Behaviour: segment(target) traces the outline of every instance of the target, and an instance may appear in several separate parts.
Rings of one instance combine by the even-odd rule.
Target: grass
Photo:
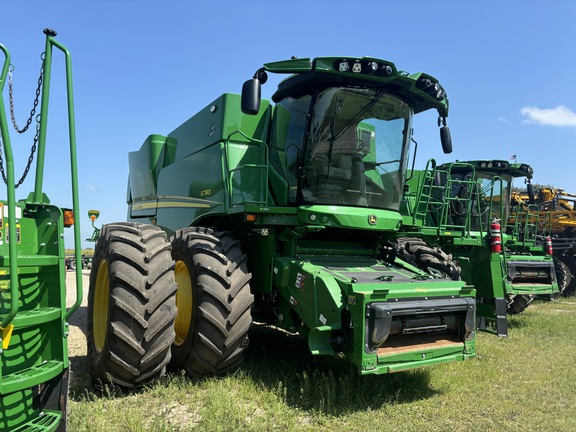
[[[72,358],[73,373],[69,405],[69,430],[76,431],[286,431],[315,431],[320,429],[333,431],[398,430],[406,431],[435,430],[466,431],[559,431],[576,430],[576,395],[574,357],[576,350],[576,299],[563,299],[558,301],[536,303],[520,315],[509,317],[509,338],[501,339],[487,333],[479,333],[477,339],[477,357],[473,360],[383,376],[359,376],[356,369],[343,359],[309,356],[305,339],[264,329],[256,329],[251,335],[251,345],[240,370],[225,377],[192,381],[178,373],[170,374],[151,387],[132,392],[109,388],[102,394],[95,391],[82,371],[86,358]]]

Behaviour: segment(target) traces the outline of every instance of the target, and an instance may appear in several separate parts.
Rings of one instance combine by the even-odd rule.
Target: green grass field
[[[85,357],[72,360],[80,364],[72,378],[69,407],[69,431],[287,431],[422,431],[576,431],[576,392],[574,360],[576,351],[576,298],[534,303],[524,313],[509,318],[509,337],[503,340],[489,333],[479,333],[477,339],[477,357],[473,360],[384,376],[361,376],[345,359],[314,357],[308,354],[306,341],[301,338],[258,327],[251,333],[251,343],[241,369],[228,377],[192,381],[175,372],[151,387],[130,393],[108,388],[104,395],[95,391],[85,373]]]

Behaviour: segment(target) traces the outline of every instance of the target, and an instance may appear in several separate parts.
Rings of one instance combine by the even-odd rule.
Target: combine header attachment
[[[70,309],[66,309],[66,281],[64,229],[74,222],[74,214],[78,214],[78,195],[71,68],[71,58],[66,48],[54,39],[56,32],[46,29],[46,44],[35,105],[27,125],[17,131],[24,132],[32,121],[41,94],[40,110],[32,152],[23,175],[19,181],[15,180],[14,161],[3,97],[0,97],[0,124],[2,157],[0,161],[0,168],[6,184],[7,198],[0,202],[0,326],[2,343],[0,347],[0,431],[50,431],[66,429],[67,402],[70,371],[67,349],[68,318],[80,305],[82,298],[82,282],[81,265],[76,271],[76,302]],[[53,48],[65,55],[73,209],[61,209],[51,204],[43,190],[44,161]],[[25,199],[16,200],[16,189],[23,184],[33,159],[35,149],[36,165],[35,188]],[[10,86],[13,68],[8,50],[0,45],[5,58],[0,77],[0,90],[4,90],[7,78]],[[75,258],[80,263],[80,227],[74,224]]]

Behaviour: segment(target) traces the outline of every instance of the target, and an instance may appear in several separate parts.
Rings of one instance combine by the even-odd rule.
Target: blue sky
[[[442,155],[435,111],[415,117],[415,138],[419,144],[416,166],[423,166],[430,156],[443,163],[455,159],[510,159],[511,155],[535,167],[535,181],[576,192],[576,57],[573,46],[576,36],[576,2],[569,0],[407,1],[314,1],[310,0],[270,1],[213,0],[209,2],[162,0],[24,1],[4,0],[1,7],[0,42],[9,49],[15,68],[13,78],[17,121],[23,125],[32,107],[44,43],[43,28],[50,27],[58,32],[57,39],[71,51],[73,64],[79,172],[82,238],[90,237],[91,229],[86,214],[92,208],[101,210],[99,224],[125,220],[127,207],[125,202],[129,152],[136,150],[150,133],[167,134],[224,92],[240,92],[242,84],[264,63],[292,57],[343,56],[369,56],[391,60],[400,69],[412,73],[422,71],[437,77],[446,90],[451,104],[448,120],[455,148],[451,155]],[[56,54],[53,74],[54,88],[51,97],[45,191],[54,203],[61,206],[71,205],[64,101],[59,82],[63,81],[62,58]],[[33,131],[21,136],[11,135],[16,157],[17,177],[24,169],[33,137]],[[281,77],[272,75],[263,89],[263,97],[269,98]],[[25,195],[34,187],[31,177],[19,189],[18,197]]]

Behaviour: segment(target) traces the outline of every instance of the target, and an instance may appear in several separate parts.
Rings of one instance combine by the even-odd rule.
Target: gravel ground
[[[83,299],[80,308],[71,316],[69,321],[70,327],[70,334],[68,338],[68,348],[72,371],[70,387],[70,396],[73,398],[75,393],[82,393],[89,387],[91,387],[91,383],[88,373],[87,346],[86,341],[87,303],[90,270],[83,270],[82,284],[83,286]],[[73,305],[76,300],[76,271],[68,271],[66,280],[67,290],[67,306]]]

